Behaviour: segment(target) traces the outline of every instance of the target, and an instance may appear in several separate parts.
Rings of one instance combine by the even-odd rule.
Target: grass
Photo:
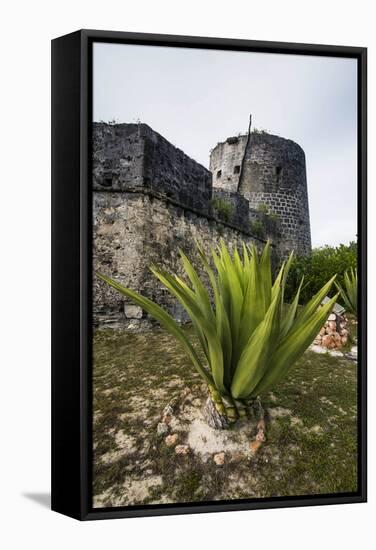
[[[212,460],[205,464],[197,455],[179,456],[156,435],[156,426],[164,407],[172,397],[185,387],[190,387],[195,396],[203,392],[201,380],[173,338],[159,328],[138,335],[108,329],[96,331],[94,338],[93,406],[94,416],[94,501],[96,506],[138,504],[278,496],[320,494],[357,491],[357,427],[356,364],[343,358],[306,352],[303,357],[292,369],[288,377],[262,399],[271,416],[267,441],[254,458],[217,467]]]

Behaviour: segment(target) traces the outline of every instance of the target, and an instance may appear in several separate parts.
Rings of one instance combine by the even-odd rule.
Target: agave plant
[[[312,342],[328,315],[337,297],[320,307],[320,303],[330,290],[334,277],[302,308],[298,310],[299,295],[304,280],[302,280],[291,305],[284,304],[284,289],[293,254],[282,265],[273,283],[270,256],[270,242],[266,244],[260,256],[254,245],[242,247],[242,255],[235,247],[232,255],[222,240],[220,246],[211,250],[212,265],[199,243],[195,243],[202,266],[210,283],[210,290],[184,253],[180,251],[181,262],[186,276],[186,281],[179,277],[153,265],[150,269],[153,274],[183,306],[190,318],[203,354],[199,354],[183,330],[165,310],[149,299],[103,275],[98,276],[142,308],[158,321],[180,342],[193,365],[206,383],[217,412],[231,423],[245,415],[250,403],[279,382]]]
[[[344,303],[346,310],[356,315],[357,315],[357,292],[358,284],[357,269],[350,268],[350,271],[346,271],[344,277],[344,283],[345,287],[342,287],[339,283],[335,283],[337,288]]]

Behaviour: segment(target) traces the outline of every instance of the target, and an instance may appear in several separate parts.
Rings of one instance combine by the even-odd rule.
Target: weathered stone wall
[[[306,229],[309,228],[309,220],[301,209],[301,202],[299,196],[281,191],[277,193],[266,193],[261,192],[249,194],[249,201],[250,207],[256,210],[266,205],[268,211],[276,220],[280,220],[280,224],[281,238],[278,245],[283,256],[287,255],[293,250],[299,255],[308,255],[311,251],[311,244],[310,231]]]
[[[166,307],[176,319],[185,320],[182,309],[150,272],[149,268],[152,263],[161,265],[169,271],[180,273],[179,247],[190,257],[195,255],[195,239],[199,240],[207,251],[223,238],[230,247],[252,241],[261,246],[269,237],[273,245],[273,263],[276,268],[281,255],[299,242],[302,249],[311,245],[304,225],[300,242],[297,236],[297,224],[303,215],[305,175],[304,152],[288,146],[286,154],[295,168],[284,162],[278,182],[273,181],[276,162],[280,162],[269,138],[252,135],[252,147],[250,156],[244,156],[244,177],[240,183],[243,193],[237,193],[241,163],[245,149],[246,137],[232,138],[216,147],[211,156],[211,168],[214,172],[222,161],[222,170],[213,189],[211,172],[190,158],[145,124],[116,124],[94,123],[93,128],[93,234],[94,270],[108,275]],[[139,325],[146,315],[94,275],[93,311],[95,323]],[[259,173],[255,187],[248,185],[253,179],[247,174],[257,169]],[[268,204],[269,213],[259,211],[260,203]],[[282,177],[288,177],[287,183],[281,189]],[[255,165],[265,163],[265,171]]]
[[[213,188],[213,196],[212,203],[216,214],[221,220],[230,222],[236,226],[243,228],[249,231],[249,201],[244,197],[238,193],[231,192],[218,188]],[[221,205],[228,206],[230,207],[228,209],[221,207]]]
[[[249,217],[250,233],[262,238],[271,240],[278,252],[279,257],[285,257],[284,249],[283,245],[284,237],[281,230],[281,225],[278,218],[271,214],[250,208],[248,213]],[[255,228],[259,228],[262,230],[258,233]]]
[[[247,139],[246,135],[228,138],[225,142],[218,143],[211,153],[209,166],[213,176],[213,188],[220,188],[232,192],[236,192],[238,187],[241,165],[246,145]]]
[[[93,247],[94,271],[99,271],[138,291],[162,305],[178,320],[186,321],[182,309],[158,281],[149,271],[149,266],[154,263],[174,272],[182,274],[179,258],[179,247],[191,258],[196,258],[196,266],[200,266],[196,254],[194,240],[198,239],[207,251],[223,238],[230,247],[236,245],[240,246],[242,241],[248,243],[252,241],[259,245],[263,242],[208,216],[201,216],[192,211],[173,204],[167,199],[156,198],[145,193],[96,191],[94,195],[93,226]],[[93,311],[95,324],[119,324],[137,327],[147,316],[94,275]]]
[[[230,138],[225,142],[218,144],[211,153],[210,166],[213,176],[213,182],[214,188],[218,187],[233,192],[239,188],[239,193],[249,200],[249,206],[255,210],[267,208],[269,213],[280,219],[282,237],[280,241],[280,245],[284,256],[293,249],[300,255],[310,254],[311,248],[311,241],[305,157],[304,152],[299,145],[290,140],[265,133],[252,132],[250,136],[249,144],[246,148],[247,139],[245,135],[234,138]],[[243,156],[245,161],[241,170]]]
[[[162,193],[180,203],[203,212],[209,211],[212,192],[211,173],[204,167],[189,157],[182,151],[175,147],[159,134],[145,124],[117,124],[93,123],[93,182],[94,190],[101,190],[124,191],[145,189],[158,193]]]

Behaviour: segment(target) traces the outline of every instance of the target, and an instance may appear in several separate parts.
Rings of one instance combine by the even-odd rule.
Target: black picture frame
[[[52,510],[82,520],[117,518],[300,506],[365,502],[367,497],[367,394],[367,366],[366,344],[367,322],[366,308],[367,286],[367,226],[366,217],[367,195],[367,48],[339,46],[273,42],[89,30],[82,30],[52,40]],[[104,42],[227,50],[355,58],[358,65],[358,208],[359,270],[360,282],[359,303],[358,446],[358,492],[350,493],[226,501],[189,504],[170,504],[93,509],[91,503],[91,397],[91,288],[92,284],[91,231],[91,188],[90,184],[91,162],[92,84],[92,46],[94,42]]]

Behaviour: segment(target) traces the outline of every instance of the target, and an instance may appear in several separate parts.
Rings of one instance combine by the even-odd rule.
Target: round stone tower
[[[305,155],[301,147],[293,141],[263,132],[252,132],[249,137],[245,135],[229,138],[225,142],[219,143],[212,151],[210,158],[210,168],[213,180],[213,186],[233,192],[238,192],[249,200],[250,209],[268,213],[279,219],[282,237],[280,242],[281,252],[285,254],[292,250],[298,255],[308,255],[311,251],[311,242]]]

